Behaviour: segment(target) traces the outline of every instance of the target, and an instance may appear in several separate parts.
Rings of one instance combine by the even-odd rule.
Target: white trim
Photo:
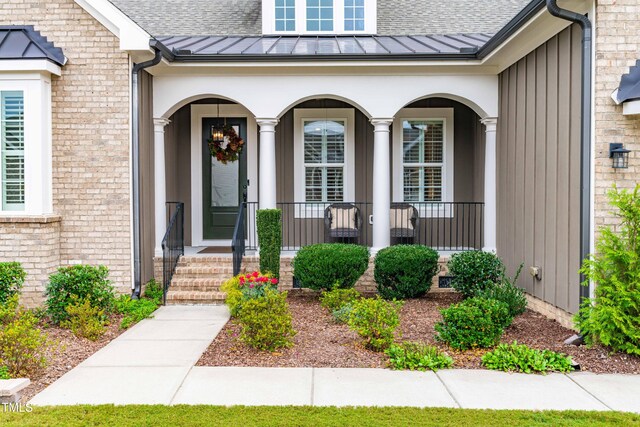
[[[444,122],[443,173],[443,189],[441,202],[454,202],[454,108],[405,108],[400,110],[394,119],[393,128],[393,171],[392,202],[404,202],[403,198],[404,194],[403,169],[403,145],[402,122],[405,120],[441,120]],[[452,210],[444,209],[437,210],[437,215],[453,217]],[[431,215],[431,210],[426,211],[421,210],[420,217],[426,217]]]
[[[218,108],[216,104],[193,104],[191,108],[191,186],[192,246],[208,246],[215,245],[215,241],[203,239],[203,235],[202,196],[203,192],[201,134],[202,136],[202,118],[217,118]],[[257,200],[257,190],[258,176],[257,160],[258,150],[257,123],[251,112],[241,105],[227,104],[219,105],[220,117],[243,117],[247,119],[247,178],[249,179],[248,196],[249,201]]]
[[[623,103],[623,115],[636,115],[640,114],[640,100],[634,100],[632,101],[627,101]]]
[[[295,31],[276,31],[275,26],[275,0],[262,0],[262,33],[266,35],[321,35],[344,34],[377,34],[377,1],[365,0],[365,24],[364,31],[344,31],[344,0],[333,0],[333,31],[307,31],[306,26],[307,22],[306,17],[306,0],[295,0]]]
[[[25,177],[25,203],[24,210],[18,211],[3,211],[0,203],[0,216],[48,215],[53,213],[52,192],[52,129],[51,82],[48,74],[42,73],[21,74],[17,75],[0,73],[0,91],[22,91],[24,99],[24,155]]]
[[[150,35],[108,0],[73,0],[111,32],[119,38],[121,50],[133,51],[137,50],[146,51],[150,49],[149,44],[151,37]]]
[[[61,67],[58,65],[48,60],[42,59],[19,59],[17,60],[4,60],[0,61],[0,72],[44,72],[60,76],[61,74]]]
[[[308,120],[324,119],[331,120],[345,121],[345,136],[344,183],[343,201],[355,201],[355,114],[353,108],[329,108],[327,109],[294,109],[294,202],[305,202],[304,155],[303,143],[304,139],[304,130],[303,121]],[[295,212],[295,218],[307,218],[322,217],[324,213],[324,208],[311,208],[306,212]],[[319,206],[325,206],[327,202],[320,202]]]

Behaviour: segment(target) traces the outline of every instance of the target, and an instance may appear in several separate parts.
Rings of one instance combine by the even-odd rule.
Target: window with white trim
[[[262,17],[263,34],[376,34],[377,22],[377,2],[373,0],[369,1],[361,0],[263,0]]]
[[[454,181],[453,108],[407,108],[400,111],[394,119],[393,152],[393,202],[426,203],[452,202]]]
[[[318,203],[318,214],[322,213],[321,207],[328,203],[354,201],[355,186],[354,153],[354,110],[347,108],[338,108],[334,109],[294,109],[294,196],[295,202]]]
[[[0,91],[0,171],[1,203],[3,211],[23,211],[25,207],[25,168],[24,95],[22,91]]]

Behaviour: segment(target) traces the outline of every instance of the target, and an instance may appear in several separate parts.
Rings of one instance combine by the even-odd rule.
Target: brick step
[[[209,291],[180,291],[170,290],[167,295],[167,300],[166,298],[167,305],[192,304],[202,305],[213,304],[219,305],[224,303],[225,294],[223,292]]]
[[[177,266],[174,277],[188,278],[187,277],[193,278],[204,277],[231,277],[233,273],[233,269],[232,266],[219,266],[197,265],[190,264],[182,266]]]
[[[184,265],[199,265],[204,264],[226,266],[233,266],[233,260],[231,256],[226,257],[216,256],[183,256],[179,259],[178,264],[179,266]]]
[[[199,284],[195,284],[186,281],[181,283],[172,283],[169,289],[177,291],[201,291],[210,292],[214,291],[217,292],[221,290],[219,285]]]
[[[171,282],[171,287],[179,287],[183,285],[196,286],[221,286],[229,277],[225,276],[221,277],[193,278],[185,278],[180,276],[174,275],[173,279]]]

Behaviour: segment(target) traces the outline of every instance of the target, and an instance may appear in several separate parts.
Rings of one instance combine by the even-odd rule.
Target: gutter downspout
[[[580,252],[581,260],[587,259],[590,254],[591,233],[590,224],[590,212],[591,190],[590,184],[591,174],[591,118],[592,62],[592,23],[586,16],[573,11],[559,8],[555,0],[546,0],[548,10],[551,15],[580,25],[582,32],[582,92],[581,97],[582,101],[581,114],[582,121],[581,128],[581,192],[580,225],[581,232],[580,245]],[[589,297],[589,287],[580,285],[580,294],[581,300]],[[581,274],[580,280],[583,284],[587,278]]]
[[[132,294],[132,299],[139,299],[141,292],[141,254],[140,199],[140,135],[139,112],[139,74],[143,69],[157,65],[162,60],[162,52],[156,48],[154,58],[148,61],[136,64],[132,67],[132,103],[131,107],[132,117],[132,186],[133,212],[133,230],[134,286]]]

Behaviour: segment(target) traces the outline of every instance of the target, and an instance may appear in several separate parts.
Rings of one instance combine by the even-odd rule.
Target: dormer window
[[[325,34],[376,34],[376,0],[263,0],[263,34],[295,35],[306,34],[320,35]]]

